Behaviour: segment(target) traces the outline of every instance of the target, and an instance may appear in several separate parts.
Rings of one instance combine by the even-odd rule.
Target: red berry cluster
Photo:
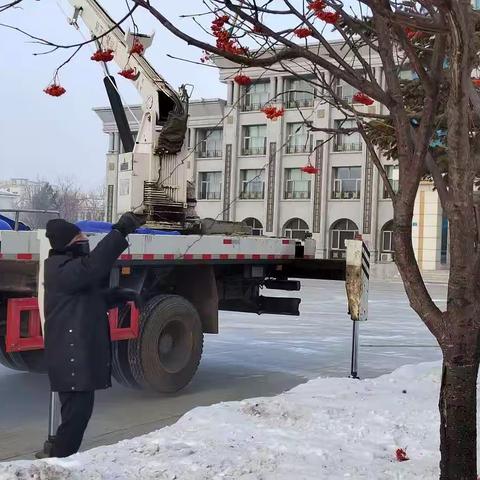
[[[277,120],[277,118],[282,117],[284,114],[284,108],[280,108],[273,106],[266,106],[261,109],[261,110],[266,116],[267,119],[272,120]]]
[[[212,21],[211,28],[213,34],[216,38],[216,47],[226,52],[238,55],[244,54],[248,51],[243,47],[241,47],[235,39],[232,39],[230,32],[226,30],[225,26],[229,19],[229,15],[225,15],[218,17]]]
[[[312,35],[312,31],[310,28],[306,27],[300,27],[294,30],[294,34],[299,38],[306,38]]]
[[[426,34],[427,33],[423,32],[416,31],[406,26],[404,30],[407,37],[410,41],[420,39],[426,36]]]
[[[238,74],[234,77],[234,81],[239,85],[243,86],[247,86],[251,84],[252,83],[252,79],[248,76],[243,74]]]
[[[308,9],[312,11],[317,15],[321,12],[326,8],[326,3],[323,1],[325,0],[313,0],[309,3],[308,8]]]
[[[301,168],[301,171],[308,174],[314,174],[318,173],[318,169],[309,163],[307,165]]]
[[[264,27],[263,26],[259,24],[255,24],[253,28],[253,32],[259,34],[265,33]]]
[[[138,39],[134,39],[133,44],[130,50],[130,54],[138,54],[140,55],[144,53],[144,47],[143,45]]]
[[[136,80],[138,76],[138,75],[134,68],[130,68],[128,69],[123,69],[122,71],[118,72],[119,75],[127,79],[132,80]]]
[[[44,92],[49,95],[55,97],[59,97],[66,93],[66,92],[65,88],[58,84],[54,83],[44,89]]]
[[[480,87],[480,78],[472,78],[472,83],[473,83],[475,87]]]
[[[203,53],[203,55],[200,59],[201,63],[205,63],[211,60],[212,57],[211,57],[210,53],[204,50],[202,53]]]
[[[362,92],[357,92],[357,93],[353,95],[353,100],[355,103],[359,103],[368,106],[372,105],[375,101],[369,97],[369,96]]]
[[[327,12],[321,11],[316,14],[317,18],[318,18],[329,24],[336,24],[340,18],[340,14],[337,12]]]
[[[109,49],[107,50],[103,50],[99,49],[91,56],[91,60],[99,62],[108,62],[112,60],[113,60],[114,56],[113,54],[113,50]]]

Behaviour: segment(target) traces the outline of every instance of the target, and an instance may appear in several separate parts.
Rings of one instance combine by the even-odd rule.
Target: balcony
[[[399,189],[399,180],[395,180],[389,179],[389,181],[392,187],[394,192],[397,193]],[[389,199],[390,197],[390,196],[386,187],[384,185],[383,194],[383,199]]]
[[[240,193],[240,199],[245,200],[263,200],[264,198],[264,192],[262,191],[246,191]]]
[[[286,102],[286,108],[288,109],[303,108],[313,107],[314,101],[313,96],[312,98],[308,98],[295,100],[296,99],[291,99]]]
[[[243,147],[242,150],[242,155],[249,156],[262,155],[266,155],[266,145],[259,147]]]
[[[290,200],[294,199],[295,200],[306,200],[310,199],[310,191],[287,191],[286,193],[285,191],[284,199]]]
[[[205,150],[197,150],[196,153],[197,158],[221,158],[222,156],[222,152],[221,150],[213,149],[207,149]]]
[[[306,153],[311,153],[312,151],[312,145],[310,144],[287,144],[286,148],[286,152],[287,154]]]
[[[362,143],[342,143],[338,144],[334,144],[334,152],[361,152],[362,150]]]
[[[332,199],[343,200],[356,200],[360,199],[360,193],[362,193],[358,190],[356,191],[333,191],[332,194]]]
[[[200,195],[199,201],[200,200],[220,200],[221,198],[221,192],[219,191],[209,191],[207,192],[202,192]]]
[[[262,107],[266,104],[264,103],[245,103],[241,105],[241,111],[245,112],[256,111],[260,111]]]

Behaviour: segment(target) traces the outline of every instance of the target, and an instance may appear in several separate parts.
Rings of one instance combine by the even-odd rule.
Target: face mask
[[[78,241],[67,247],[66,251],[71,252],[74,257],[80,257],[89,255],[90,253],[89,241],[87,240],[81,240],[83,241]]]

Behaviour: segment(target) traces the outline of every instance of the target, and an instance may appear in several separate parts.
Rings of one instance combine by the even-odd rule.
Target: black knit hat
[[[49,220],[46,226],[46,237],[49,239],[52,249],[61,251],[72,241],[74,237],[81,233],[81,230],[75,225],[62,219],[53,219]]]

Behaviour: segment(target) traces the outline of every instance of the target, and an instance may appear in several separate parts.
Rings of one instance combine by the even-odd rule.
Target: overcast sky
[[[61,82],[68,92],[60,98],[50,97],[43,92],[58,65],[69,56],[69,50],[43,56],[32,56],[34,52],[42,51],[42,47],[30,43],[20,34],[0,27],[0,46],[1,56],[0,71],[2,75],[0,131],[0,180],[14,177],[39,178],[53,181],[60,176],[73,176],[88,189],[103,183],[107,142],[99,117],[91,109],[108,104],[102,81],[103,76],[100,65],[90,60],[92,49],[87,47],[59,73]],[[176,88],[183,83],[193,83],[195,87],[193,98],[226,97],[226,88],[218,82],[218,72],[212,68],[197,66],[169,59],[167,54],[198,60],[202,52],[177,39],[158,24],[153,17],[140,13],[135,17],[144,34],[155,31],[155,41],[145,54],[158,72]],[[63,11],[71,16],[73,9],[67,0],[24,0],[23,7],[0,15],[0,22],[17,26],[37,35],[61,43],[73,43],[82,41],[80,34],[68,24]],[[180,14],[191,13],[197,8],[202,8],[199,0],[163,1],[170,18],[177,19]],[[126,102],[140,103],[140,98],[127,80],[117,76],[117,83]],[[119,19],[125,11],[125,2],[120,0],[100,0],[114,18]],[[178,24],[188,31],[194,32],[198,29],[191,20],[177,20]],[[112,72],[121,70],[112,64]]]

